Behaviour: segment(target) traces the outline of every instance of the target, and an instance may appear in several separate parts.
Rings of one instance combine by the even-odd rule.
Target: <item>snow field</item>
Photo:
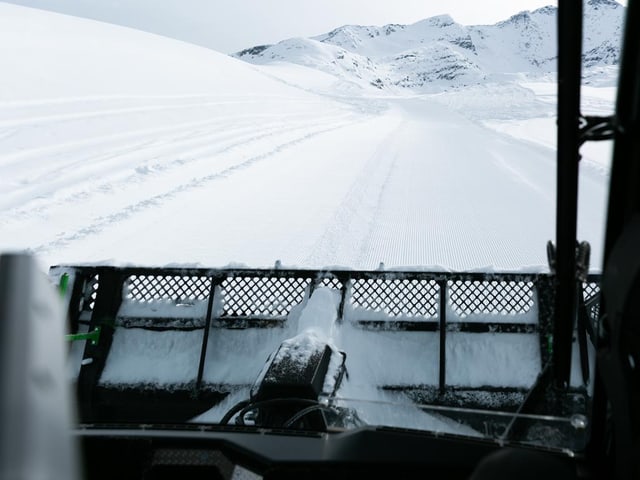
[[[555,158],[548,139],[553,103],[547,84],[498,84],[422,97],[349,97],[327,78],[301,66],[255,67],[201,48],[132,30],[4,4],[2,36],[13,47],[2,52],[12,67],[0,80],[0,162],[1,174],[0,223],[2,249],[30,249],[45,264],[84,262],[157,265],[180,263],[222,266],[232,263],[270,267],[277,258],[287,265],[318,267],[337,264],[351,268],[375,268],[381,261],[390,266],[440,265],[448,269],[538,270],[546,265],[544,245],[554,236]],[[585,168],[587,178],[581,188],[581,236],[593,244],[593,265],[599,265],[606,182],[601,170]],[[601,89],[590,87],[591,104],[607,100]],[[90,31],[92,42],[80,41]],[[305,91],[290,84],[302,85],[309,79]]]

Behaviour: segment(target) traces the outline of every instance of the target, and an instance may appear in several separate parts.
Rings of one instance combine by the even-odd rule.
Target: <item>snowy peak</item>
[[[542,7],[535,10],[531,12],[533,16],[539,15],[542,16],[555,16],[557,12],[557,7],[549,5],[548,6]]]
[[[342,47],[330,44],[326,44],[311,38],[295,38],[282,41],[274,45],[255,47],[239,52],[236,56],[256,64],[264,64],[280,62],[289,62],[321,70],[341,78],[348,78],[373,85],[378,80],[376,66],[372,60]]]
[[[511,25],[515,25],[520,26],[528,25],[532,20],[530,11],[522,11],[510,17],[508,20],[500,22],[496,25],[499,27],[503,27]]]
[[[382,27],[346,25],[333,30],[325,35],[321,35],[313,38],[321,42],[338,46],[352,50],[357,50],[370,39],[382,36],[388,36],[396,32],[398,28],[403,29],[405,26],[395,25],[389,25]]]
[[[451,16],[447,14],[442,15],[434,16],[421,21],[417,22],[412,25],[413,27],[420,26],[433,27],[438,28],[442,28],[450,26],[456,24]]]
[[[612,0],[588,0],[585,4],[585,20],[583,28],[583,65],[587,68],[618,64],[620,59],[621,51],[620,39],[622,38],[623,20],[627,8]]]
[[[318,69],[335,76],[342,82],[349,82],[363,88],[393,89],[398,88],[427,92],[495,80],[513,74],[535,76],[555,72],[557,55],[556,33],[557,6],[547,6],[531,11],[523,11],[493,25],[465,26],[457,23],[447,14],[431,17],[409,25],[392,24],[381,26],[346,25],[310,39],[288,39],[271,46],[256,46],[233,55],[251,63],[291,62]],[[621,31],[625,7],[612,0],[588,0],[585,5],[583,61],[586,68],[618,64],[619,59]]]
[[[620,49],[617,43],[607,39],[595,47],[583,53],[583,61],[585,67],[593,67],[605,65],[618,65],[620,58]]]
[[[614,9],[623,8],[621,4],[613,0],[588,0],[586,3],[587,7],[590,7],[595,9],[602,8],[610,8]]]
[[[492,61],[494,71],[514,73],[519,72],[547,72],[555,69],[556,47],[556,15],[557,9],[548,6],[544,11],[524,11],[512,16],[506,21],[500,22],[493,26],[478,27],[478,31],[483,40],[483,46],[491,56],[487,61]]]
[[[448,15],[440,15],[425,19],[410,25],[389,24],[381,27],[348,25],[340,27],[326,34],[311,38],[321,42],[341,47],[351,51],[371,56],[378,56],[382,53],[392,55],[411,48],[417,45],[432,42],[439,42],[443,41],[464,46],[464,48],[474,49],[468,32],[465,27],[457,23]]]
[[[410,41],[412,36],[422,43],[429,41],[448,42],[466,49],[474,50],[473,43],[471,39],[467,28],[457,23],[448,15],[438,15],[410,25],[407,29],[408,34],[406,40]]]

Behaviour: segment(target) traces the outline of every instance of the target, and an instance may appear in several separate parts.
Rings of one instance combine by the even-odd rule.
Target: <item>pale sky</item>
[[[188,41],[215,49],[225,53],[231,53],[251,46],[277,42],[286,38],[299,36],[306,37],[328,32],[334,28],[347,24],[380,25],[391,23],[409,24],[431,16],[448,13],[459,23],[465,25],[488,24],[495,23],[523,10],[531,10],[547,5],[557,5],[557,0],[309,0],[7,0],[12,3],[57,11],[123,25]]]

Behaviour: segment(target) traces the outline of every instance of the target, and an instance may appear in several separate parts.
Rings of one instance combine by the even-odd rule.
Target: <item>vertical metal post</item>
[[[445,391],[446,383],[446,319],[447,295],[447,280],[442,280],[438,282],[439,286],[439,363],[439,390],[442,395]]]
[[[211,323],[213,315],[213,308],[215,288],[217,283],[213,277],[211,279],[211,284],[209,294],[208,303],[203,336],[197,377],[195,389],[196,396],[199,392],[202,382],[204,368],[208,343],[209,332],[211,327]]]
[[[337,324],[343,324],[344,310],[347,294],[347,290],[349,287],[350,278],[342,281],[343,285],[341,289],[341,299],[339,304],[338,311]]]
[[[555,289],[554,278],[543,276],[539,276],[535,282],[535,287],[537,295],[538,309],[538,327],[540,348],[541,370],[545,369],[550,362],[553,349],[552,341],[553,333],[555,301]]]
[[[629,373],[626,380],[620,380],[622,373],[629,368],[625,349],[630,349],[631,341],[625,334],[635,327],[631,319],[636,320],[631,311],[635,303],[630,301],[626,307],[628,316],[623,330],[623,317],[615,319],[603,314],[610,311],[612,300],[604,288],[600,304],[600,320],[603,336],[599,335],[597,368],[601,369],[595,378],[591,441],[588,450],[602,467],[600,473],[603,478],[607,475],[619,478],[640,478],[637,443],[640,436],[640,416],[637,408],[640,393],[638,388],[637,365],[635,380]],[[626,229],[632,225],[633,219],[640,211],[640,116],[640,82],[638,74],[640,63],[640,2],[633,0],[628,2],[618,86],[615,117],[617,125],[609,191],[603,272],[603,287],[611,281],[621,288],[621,279],[630,274],[632,267],[618,268],[611,273],[611,262],[615,260],[615,248],[624,238]],[[605,433],[611,428],[613,423],[613,434],[609,436]],[[611,438],[616,448],[610,449]]]
[[[99,278],[99,285],[89,328],[90,332],[100,327],[100,338],[98,344],[86,341],[83,359],[91,361],[81,367],[78,377],[77,387],[81,422],[90,422],[105,419],[102,417],[97,419],[96,416],[104,413],[95,411],[93,401],[94,390],[100,380],[112,344],[115,331],[115,320],[121,304],[125,275],[113,268],[98,270]]]
[[[583,9],[582,0],[560,0],[558,11],[558,103],[557,158],[557,199],[556,240],[557,246],[555,315],[553,337],[553,365],[554,381],[557,387],[564,388],[568,385],[570,376],[572,331],[576,315],[576,251],[579,146],[580,142],[579,125],[580,105],[582,27],[582,17]]]
[[[608,262],[609,257],[625,226],[632,216],[640,210],[640,191],[637,187],[640,176],[640,86],[637,73],[640,68],[640,33],[638,29],[640,18],[640,4],[636,1],[630,0],[628,4],[617,95],[615,117],[617,125],[615,136],[613,159],[611,170],[607,217],[603,272]]]

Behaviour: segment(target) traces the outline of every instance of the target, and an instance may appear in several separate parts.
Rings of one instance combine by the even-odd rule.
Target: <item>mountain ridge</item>
[[[556,25],[557,7],[549,5],[531,11],[525,10],[492,25],[460,25],[448,14],[433,16],[408,25],[390,24],[379,26],[344,25],[323,34],[307,38],[290,38],[272,45],[259,45],[231,54],[237,58],[255,64],[287,62],[317,69],[364,88],[412,90],[419,93],[440,91],[451,88],[498,80],[513,75],[541,76],[554,73],[556,68]],[[613,0],[588,0],[585,4],[585,15],[583,49],[583,63],[585,68],[615,66],[619,62],[622,21],[626,8]]]

